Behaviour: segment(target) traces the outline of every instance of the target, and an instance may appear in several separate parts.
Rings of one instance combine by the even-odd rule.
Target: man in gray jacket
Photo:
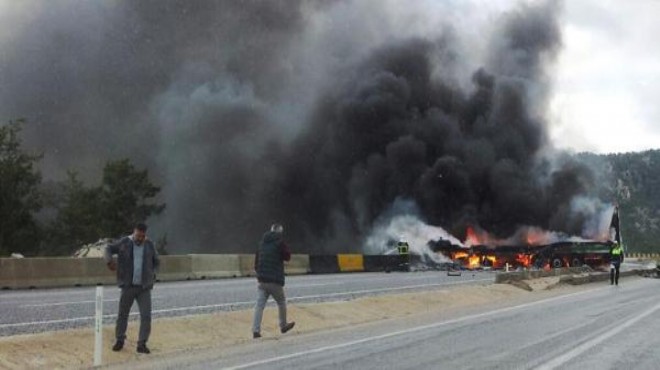
[[[105,250],[105,260],[109,269],[117,272],[117,282],[121,290],[116,328],[116,343],[112,346],[113,351],[119,351],[123,348],[126,335],[129,313],[134,301],[138,304],[140,315],[140,325],[137,352],[147,354],[151,352],[146,345],[151,331],[151,291],[159,264],[159,257],[152,241],[146,238],[147,225],[140,223],[135,226],[133,234],[107,246]],[[117,255],[117,263],[113,259],[113,255]]]

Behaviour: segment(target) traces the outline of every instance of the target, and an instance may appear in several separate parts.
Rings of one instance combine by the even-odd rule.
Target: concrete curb
[[[116,283],[116,274],[108,270],[103,258],[0,258],[0,289],[21,289],[100,285],[112,285]],[[156,277],[158,281],[178,281],[202,279],[228,278],[253,276],[254,255],[224,254],[189,254],[191,255],[161,256],[161,266]],[[309,255],[293,254],[290,262],[285,263],[285,271],[287,275],[306,274],[310,272]]]
[[[549,271],[529,271],[502,273],[496,275],[495,283],[500,284],[511,284],[515,285],[520,284],[521,281],[547,277],[560,276],[559,282],[572,285],[580,285],[589,283],[609,280],[610,276],[609,272],[588,271],[582,268],[563,268]],[[624,271],[620,272],[620,277],[625,277],[638,275],[645,276],[653,270],[642,269],[644,270],[634,269],[636,270]]]
[[[555,269],[547,271],[543,270],[533,270],[510,272],[501,272],[496,274],[495,283],[507,283],[513,281],[517,281],[535,279],[539,278],[556,276],[578,274],[587,272],[591,269],[583,268],[571,267],[573,268],[565,268]]]
[[[572,275],[562,276],[560,279],[560,283],[564,283],[572,285],[579,285],[602,281],[608,281],[610,278],[610,272],[595,272],[591,273],[576,275]],[[629,271],[624,271],[620,272],[620,277],[638,276],[642,276],[649,270],[631,270]]]

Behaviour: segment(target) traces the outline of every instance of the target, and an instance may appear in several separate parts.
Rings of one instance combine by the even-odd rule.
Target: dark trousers
[[[611,284],[615,284],[618,285],[619,275],[620,266],[620,262],[612,262],[612,266],[610,270],[610,276]]]
[[[128,322],[129,313],[134,301],[137,301],[140,314],[140,325],[138,343],[146,343],[149,338],[151,330],[151,312],[152,308],[151,295],[151,289],[145,289],[140,286],[131,286],[122,288],[119,303],[119,310],[116,325],[116,339],[119,341],[124,341],[126,337],[126,333]]]

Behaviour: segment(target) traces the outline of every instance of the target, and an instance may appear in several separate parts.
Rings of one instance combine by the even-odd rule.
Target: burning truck
[[[545,232],[534,228],[523,230],[522,235],[512,239],[522,241],[522,243],[508,244],[512,240],[500,241],[490,236],[487,232],[473,228],[468,228],[466,241],[463,246],[454,244],[442,239],[428,242],[430,249],[447,257],[464,268],[471,269],[487,268],[502,269],[508,266],[512,268],[552,268],[588,266],[597,269],[609,264],[610,250],[615,243],[621,243],[618,209],[615,206],[608,234],[599,240],[590,240],[574,237],[558,237],[552,233]]]
[[[610,241],[603,242],[593,241],[558,242],[546,245],[493,246],[483,245],[477,245],[469,247],[463,247],[454,245],[448,246],[442,241],[431,241],[430,248],[468,269],[488,268],[499,269],[504,269],[507,265],[511,268],[552,268],[589,266],[593,268],[598,268],[609,263],[609,252],[614,243]]]

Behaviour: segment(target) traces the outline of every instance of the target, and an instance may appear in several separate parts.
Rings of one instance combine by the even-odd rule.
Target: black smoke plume
[[[485,29],[481,58],[473,56],[471,43],[456,24],[423,32],[405,32],[410,24],[399,24],[388,8],[403,9],[397,2],[254,1],[211,2],[163,1],[73,3],[69,1],[29,2],[13,6],[13,12],[31,14],[29,19],[17,24],[1,46],[0,66],[4,80],[0,88],[0,116],[29,118],[27,142],[45,152],[44,173],[56,179],[73,166],[91,179],[106,159],[128,156],[150,169],[163,189],[167,212],[154,222],[161,233],[167,231],[173,251],[251,252],[262,231],[274,220],[282,222],[295,252],[358,251],[375,222],[398,199],[413,200],[427,223],[443,227],[462,240],[467,226],[478,226],[504,238],[524,224],[580,235],[591,215],[576,205],[576,199],[589,199],[595,182],[591,172],[565,155],[554,152],[548,138],[545,111],[551,89],[550,67],[561,47],[560,10],[556,2],[519,6]],[[464,70],[476,66],[467,79]]]

